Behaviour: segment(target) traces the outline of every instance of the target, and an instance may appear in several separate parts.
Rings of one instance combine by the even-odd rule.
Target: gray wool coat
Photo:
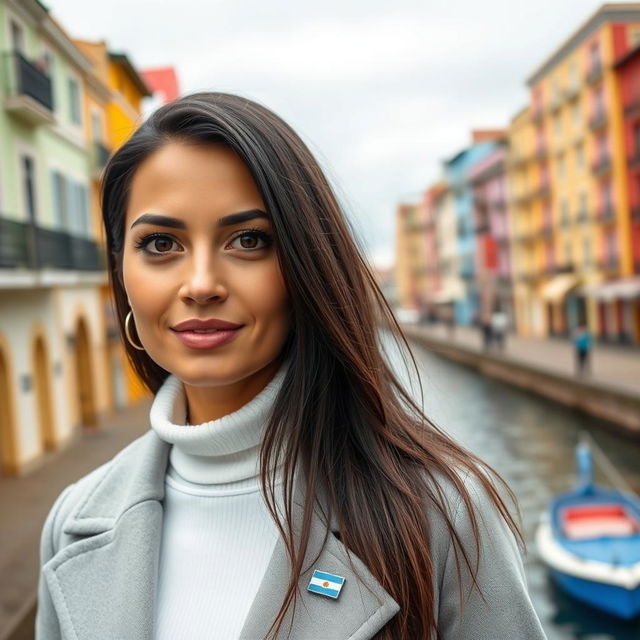
[[[64,489],[51,508],[41,533],[41,560],[36,621],[36,640],[152,640],[155,598],[162,527],[165,475],[170,447],[151,429],[118,453],[115,457]],[[462,613],[458,607],[458,581],[450,534],[442,517],[430,516],[436,584],[435,610],[442,637],[446,640],[546,640],[528,594],[522,559],[514,537],[481,488],[467,479],[480,514],[481,556],[478,580],[487,601],[485,605],[475,588]],[[370,640],[399,610],[398,604],[354,553],[349,553],[358,573],[352,572],[345,547],[332,531],[325,539],[326,523],[316,506],[303,573],[299,582],[300,594],[293,617],[289,611],[278,638],[286,638],[290,622],[293,640]],[[279,538],[264,577],[240,634],[241,640],[262,639],[281,605],[289,575],[288,559],[283,541]],[[346,578],[337,600],[306,591],[314,568]],[[466,509],[459,509],[460,496],[450,486],[446,491],[456,514],[455,524],[473,563],[476,553]],[[296,486],[294,519],[302,514],[301,487]],[[462,561],[464,589],[470,584]]]

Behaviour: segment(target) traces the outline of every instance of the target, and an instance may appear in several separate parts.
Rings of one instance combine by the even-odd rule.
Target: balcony
[[[540,227],[540,233],[543,237],[548,238],[553,235],[553,225],[551,220],[543,220],[543,221]]]
[[[563,263],[558,263],[553,266],[553,274],[557,274],[572,273],[575,271],[575,265],[571,262],[565,262]]]
[[[589,221],[589,215],[588,211],[584,210],[583,210],[578,213],[578,215],[577,219],[579,223],[585,223]]]
[[[547,156],[548,149],[544,143],[538,145],[536,149],[535,154],[536,159],[540,161],[544,160]]]
[[[599,176],[605,175],[611,171],[611,159],[608,155],[600,158],[593,163],[591,167],[593,174]]]
[[[558,111],[561,107],[563,102],[563,98],[562,93],[558,93],[558,94],[553,96],[550,100],[549,107],[549,112],[554,113]]]
[[[596,64],[591,66],[591,67],[587,73],[585,79],[588,84],[594,84],[602,78],[603,74],[603,67],[601,63]]]
[[[479,221],[476,225],[474,229],[476,234],[479,235],[485,234],[490,232],[490,226],[488,222],[489,221],[484,220],[483,221]]]
[[[52,82],[50,77],[41,71],[30,61],[18,52],[6,53],[2,61],[4,74],[8,80],[7,93],[4,103],[6,110],[27,123],[32,125],[49,124],[54,123]]]
[[[640,96],[634,96],[624,107],[624,113],[625,117],[633,117],[640,114]]]
[[[627,161],[629,168],[636,169],[640,168],[640,148],[635,151],[633,155],[627,157]]]
[[[580,85],[576,82],[567,87],[564,91],[564,95],[566,100],[571,101],[577,98],[580,94]]]
[[[534,197],[539,198],[545,199],[549,197],[551,192],[549,183],[546,181],[538,185],[534,192]]]
[[[597,131],[605,127],[608,121],[606,112],[603,110],[599,110],[590,117],[589,122],[589,127],[591,131]]]
[[[527,154],[519,153],[513,153],[509,159],[509,165],[514,169],[518,168],[522,166],[528,162],[530,158]]]
[[[599,223],[609,224],[615,222],[615,210],[612,204],[608,204],[604,205],[596,212],[595,218]]]
[[[613,273],[618,271],[619,267],[619,259],[615,254],[610,256],[601,256],[598,260],[598,266],[604,271],[609,273]]]
[[[541,122],[544,118],[544,111],[541,105],[540,105],[534,109],[533,110],[531,116],[531,121],[536,124]]]
[[[95,180],[100,180],[104,169],[108,161],[111,154],[111,150],[100,142],[98,141],[94,141],[92,151],[92,175]]]
[[[34,269],[49,268],[82,271],[102,271],[106,269],[106,262],[102,252],[93,240],[72,235],[63,231],[48,229],[23,222],[0,217],[0,268],[17,268]]]

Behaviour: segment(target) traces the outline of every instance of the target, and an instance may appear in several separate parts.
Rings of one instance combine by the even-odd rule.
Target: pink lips
[[[189,347],[199,349],[209,349],[217,347],[227,343],[234,339],[238,332],[244,325],[234,323],[214,318],[206,320],[194,318],[175,325],[172,328],[177,338],[184,344]],[[193,330],[205,331],[206,330],[216,330],[209,333],[200,333]]]
[[[240,329],[234,329],[232,330],[220,330],[210,333],[197,333],[193,331],[174,331],[174,333],[179,340],[188,347],[199,349],[211,349],[226,344],[235,338]]]

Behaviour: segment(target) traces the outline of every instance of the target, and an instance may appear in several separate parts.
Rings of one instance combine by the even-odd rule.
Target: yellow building
[[[541,336],[546,334],[546,324],[540,294],[541,284],[554,273],[551,207],[552,201],[548,171],[540,160],[545,154],[545,148],[535,140],[531,109],[526,106],[511,120],[508,132],[508,157],[507,168],[509,225],[512,257],[512,272],[515,312],[515,321],[517,333],[524,336]]]
[[[529,192],[523,194],[516,215],[518,254],[530,270],[521,280],[521,287],[534,301],[521,323],[527,333],[566,335],[579,321],[586,320],[591,330],[598,335],[600,322],[598,304],[588,293],[605,278],[627,276],[633,272],[630,246],[622,114],[613,64],[632,47],[640,27],[640,3],[605,4],[584,23],[529,77],[531,130],[519,122],[513,124],[522,128],[522,134],[512,133],[513,138],[533,139],[533,158],[519,173],[529,175]],[[543,306],[542,312],[536,309],[536,303]]]
[[[93,42],[75,39],[75,45],[93,62],[93,75],[85,101],[85,113],[91,125],[87,132],[92,151],[92,214],[104,250],[106,240],[104,236],[99,198],[101,173],[111,153],[125,142],[142,122],[142,100],[152,94],[125,54],[110,52],[105,41]],[[105,312],[109,353],[106,359],[111,387],[112,407],[123,407],[149,395],[141,384],[136,373],[129,363],[120,341],[114,309],[111,303],[111,293],[108,287],[104,287],[102,292],[103,308]]]
[[[396,212],[396,254],[395,267],[397,298],[398,305],[402,308],[420,310],[424,303],[426,288],[425,226],[420,217],[421,211],[419,205],[403,203],[398,206]]]

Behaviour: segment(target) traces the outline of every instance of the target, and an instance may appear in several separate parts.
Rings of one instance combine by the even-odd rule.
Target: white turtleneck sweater
[[[264,427],[287,369],[286,361],[265,388],[239,410],[215,420],[197,425],[186,425],[186,397],[183,382],[172,374],[167,378],[153,400],[150,412],[151,427],[163,440],[172,444],[165,484],[164,514],[155,615],[155,640],[233,640],[238,638],[270,559],[279,534],[260,491],[259,470],[259,447]]]

